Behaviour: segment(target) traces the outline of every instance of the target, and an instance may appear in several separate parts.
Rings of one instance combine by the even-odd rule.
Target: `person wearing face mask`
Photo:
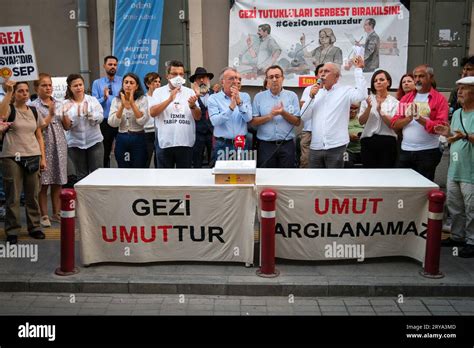
[[[158,143],[163,152],[163,156],[165,168],[192,168],[192,149],[194,145],[196,136],[195,125],[195,120],[201,119],[201,111],[197,102],[198,98],[193,90],[184,86],[185,80],[185,71],[183,63],[179,61],[173,60],[168,63],[167,70],[167,76],[168,84],[157,89],[153,92],[153,96],[150,102],[150,117],[156,117],[155,125],[158,136]]]
[[[195,120],[196,128],[196,141],[193,150],[193,168],[201,168],[203,162],[204,150],[206,149],[209,164],[211,162],[212,146],[212,141],[213,127],[210,121],[207,107],[209,96],[215,92],[210,87],[210,82],[214,77],[214,73],[208,73],[206,69],[202,67],[198,67],[190,78],[190,82],[192,83],[192,88],[198,97],[198,101],[201,112],[201,119],[196,121]]]
[[[421,65],[416,67],[413,73],[415,81],[415,91],[408,93],[401,99],[397,112],[391,121],[391,127],[396,131],[402,131],[403,137],[399,159],[398,167],[403,168],[411,168],[433,182],[436,168],[440,161],[442,156],[439,137],[434,130],[435,126],[445,124],[448,120],[448,104],[446,98],[432,86],[434,79],[434,71],[429,65]]]

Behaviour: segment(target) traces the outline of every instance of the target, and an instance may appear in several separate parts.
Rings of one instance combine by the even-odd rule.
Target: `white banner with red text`
[[[153,189],[118,187],[112,189],[76,186],[78,207],[78,217],[80,232],[82,263],[89,264],[100,262],[133,262],[178,261],[221,261],[253,263],[254,227],[256,200],[253,187],[221,187],[212,189],[194,188],[159,188]]]
[[[10,78],[16,82],[25,81],[32,81],[38,79],[38,71],[30,25],[25,26],[18,26],[0,27],[0,83],[1,83]]]
[[[276,220],[276,257],[299,260],[320,260],[355,259],[362,261],[367,258],[390,256],[407,256],[423,262],[425,255],[428,209],[427,190],[422,189],[398,190],[369,189],[351,190],[325,189],[308,187],[303,190],[287,187],[279,187],[274,189],[277,193]]]
[[[234,67],[242,74],[242,85],[263,86],[265,68],[278,63],[283,69],[285,74],[284,86],[304,87],[315,83],[314,71],[316,66],[322,63],[332,62],[341,65],[341,83],[354,85],[353,68],[348,65],[356,55],[366,56],[365,76],[368,84],[374,71],[381,68],[390,72],[395,89],[402,75],[406,73],[408,52],[409,12],[400,1],[392,0],[345,1],[341,0],[328,0],[324,1],[302,0],[289,1],[285,0],[236,0],[230,11],[229,46],[229,65]]]

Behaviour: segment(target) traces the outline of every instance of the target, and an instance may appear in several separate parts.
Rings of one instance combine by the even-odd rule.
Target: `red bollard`
[[[441,278],[445,275],[439,271],[441,244],[442,223],[444,214],[443,209],[446,196],[442,191],[437,190],[433,190],[429,192],[428,200],[429,198],[429,208],[425,257],[424,268],[420,273],[423,276],[429,278]]]
[[[276,202],[277,194],[273,190],[267,189],[260,193],[261,202],[261,268],[256,272],[258,276],[270,278],[276,277],[279,275],[279,271],[275,269],[275,235],[276,213]]]
[[[60,194],[61,202],[61,265],[56,269],[55,274],[63,276],[72,275],[78,273],[79,269],[75,267],[75,206],[76,192],[72,189],[63,189]]]

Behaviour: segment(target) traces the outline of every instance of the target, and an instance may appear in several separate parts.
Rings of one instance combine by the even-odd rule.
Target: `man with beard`
[[[399,103],[399,107],[397,112],[391,121],[391,126],[394,130],[403,132],[403,137],[399,159],[399,168],[411,168],[433,182],[436,168],[440,161],[442,156],[440,145],[439,137],[434,130],[435,126],[445,124],[448,120],[448,104],[446,98],[433,87],[434,75],[433,69],[427,65],[421,65],[414,69],[415,90],[403,96]]]
[[[208,163],[212,162],[211,161],[212,145],[213,127],[210,121],[209,116],[208,108],[207,108],[209,96],[215,92],[210,87],[210,80],[214,77],[214,73],[208,73],[206,69],[202,67],[198,67],[195,71],[194,75],[190,76],[191,83],[193,83],[192,88],[198,97],[198,101],[201,112],[201,119],[195,121],[196,129],[196,140],[193,149],[193,168],[201,168],[202,166],[204,151],[205,148],[207,152]]]
[[[108,118],[113,98],[118,96],[122,86],[122,76],[116,76],[118,60],[115,56],[106,56],[104,59],[104,64],[103,66],[106,73],[106,76],[94,81],[92,87],[92,94],[100,103],[104,111],[104,119],[100,126],[102,134],[104,138],[103,142],[104,148],[104,168],[110,168],[110,154],[113,142],[118,132],[118,128],[111,127],[108,123]]]

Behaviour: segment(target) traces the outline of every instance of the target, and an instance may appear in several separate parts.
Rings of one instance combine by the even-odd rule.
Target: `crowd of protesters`
[[[307,87],[299,100],[295,92],[283,89],[284,71],[278,64],[266,68],[263,89],[253,99],[241,90],[241,75],[231,66],[222,70],[218,85],[210,87],[214,74],[199,66],[190,78],[191,88],[185,87],[185,66],[176,59],[167,63],[167,84],[161,87],[161,76],[151,71],[142,81],[133,73],[117,76],[117,57],[107,56],[104,60],[105,77],[94,81],[91,95],[87,94],[82,75],[72,74],[67,77],[67,92],[63,102],[52,97],[52,81],[50,75],[42,73],[34,84],[37,99],[31,101],[28,83],[6,81],[0,95],[0,122],[3,147],[0,155],[3,179],[5,232],[10,243],[16,243],[20,227],[20,203],[23,190],[29,235],[37,239],[45,238],[42,228],[60,221],[59,191],[65,185],[72,185],[98,168],[109,167],[112,149],[119,168],[150,168],[152,160],[155,168],[200,168],[213,163],[234,148],[234,139],[238,136],[247,136],[246,150],[258,149],[257,167],[278,168],[397,168],[411,168],[432,181],[443,151],[440,135],[450,144],[452,153],[448,176],[448,208],[453,220],[453,234],[446,244],[464,246],[459,256],[474,257],[474,148],[474,57],[464,58],[462,76],[448,101],[436,88],[434,71],[429,65],[420,65],[400,79],[394,97],[389,90],[395,85],[388,70],[375,70],[367,87],[363,74],[364,58],[356,57],[343,68],[354,72],[355,86],[348,86],[340,84],[341,66],[330,62],[315,67],[316,84]],[[52,216],[48,214],[47,189],[51,190]],[[296,129],[301,123],[302,131],[298,138]]]

